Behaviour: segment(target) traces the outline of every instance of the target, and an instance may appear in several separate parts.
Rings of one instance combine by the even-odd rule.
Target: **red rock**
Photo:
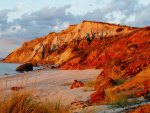
[[[79,88],[79,87],[83,87],[84,85],[81,81],[75,80],[74,81],[71,86],[70,89]]]
[[[95,93],[91,94],[90,101],[90,102],[95,103],[100,103],[100,101],[105,100],[105,90],[108,88],[112,87],[114,84],[113,85],[113,80],[109,78],[101,78],[100,82],[99,80],[99,85]]]
[[[142,96],[146,96],[146,93],[147,95],[150,91],[150,79],[147,80],[143,82],[143,87],[139,89],[141,89],[141,90],[135,93],[137,94],[134,94],[138,97]]]
[[[143,105],[136,108],[129,113],[150,113],[150,104],[145,104],[147,105]]]
[[[135,95],[136,97],[145,96],[146,96],[146,94],[150,92],[150,78],[149,74],[150,72],[150,68],[146,68],[148,69],[145,69],[140,72],[130,80],[128,80],[128,81],[124,83],[119,86],[118,85],[116,89],[115,87],[113,91],[115,92],[126,91],[130,91],[131,93],[131,95]]]

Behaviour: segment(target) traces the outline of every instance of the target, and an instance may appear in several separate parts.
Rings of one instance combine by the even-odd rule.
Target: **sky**
[[[132,26],[141,27],[146,26],[150,26],[150,0],[0,0],[0,58],[5,57],[10,53],[20,46],[26,41],[39,37],[43,36],[53,31],[58,32],[61,30],[66,28],[70,24],[76,24],[81,22],[84,20],[89,20],[105,22],[113,23]]]

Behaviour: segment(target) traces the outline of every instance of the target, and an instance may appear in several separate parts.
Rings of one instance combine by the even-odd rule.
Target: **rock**
[[[145,104],[147,105],[142,105],[136,108],[129,113],[150,113],[150,104]]]
[[[99,85],[95,93],[91,94],[90,101],[90,102],[94,103],[98,103],[103,100],[105,100],[105,90],[108,88],[112,87],[114,84],[112,79],[108,78],[102,78],[100,83],[99,84]]]
[[[137,91],[137,94],[136,92],[135,96],[140,97],[140,96],[144,96],[146,100],[147,99],[150,100],[150,78],[146,77],[145,79],[147,80],[141,82],[144,84],[140,85],[141,87],[137,87],[138,85],[136,87],[141,90]],[[143,76],[144,78],[144,75]],[[140,81],[140,80],[139,79],[139,81]],[[142,87],[142,86],[143,86],[144,87]]]
[[[150,78],[149,74],[150,72],[150,68],[146,68],[148,69],[145,69],[140,72],[133,77],[134,78],[129,79],[122,84],[118,86],[116,86],[111,89],[109,89],[109,91],[112,90],[110,91],[114,93],[114,96],[116,92],[131,92],[129,93],[125,93],[128,97],[132,97],[134,94],[134,97],[141,97],[141,96],[148,100],[149,100],[150,96],[149,94],[150,90]]]
[[[17,70],[15,71],[21,71],[19,72],[26,71],[32,71],[33,69],[33,64],[31,63],[28,63],[21,65],[15,69]]]
[[[70,89],[79,88],[79,87],[83,87],[84,85],[81,81],[75,80],[74,81],[71,86]]]

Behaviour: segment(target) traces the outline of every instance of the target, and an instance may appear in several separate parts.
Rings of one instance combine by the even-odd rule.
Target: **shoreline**
[[[0,70],[1,74],[0,72],[0,78],[4,78],[8,76],[11,77],[21,75],[25,73],[30,73],[36,71],[42,70],[49,69],[49,68],[42,66],[33,66],[33,71],[26,71],[22,72],[16,71],[16,68],[21,65],[23,64],[19,63],[12,63],[0,62]],[[4,68],[3,66],[4,64]]]

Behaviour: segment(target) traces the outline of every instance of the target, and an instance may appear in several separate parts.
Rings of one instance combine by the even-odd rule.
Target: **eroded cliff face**
[[[150,111],[150,104],[145,104],[147,105],[143,105],[139,106],[129,113],[149,113]]]
[[[58,33],[51,33],[43,37],[32,40],[33,41],[26,42],[19,48],[13,52],[4,59],[4,62],[15,62],[22,63],[26,62],[43,63],[57,64],[61,65],[68,61],[69,61],[74,58],[81,57],[80,60],[86,55],[90,52],[89,48],[99,47],[102,42],[101,40],[104,38],[109,38],[117,36],[124,36],[129,35],[138,29],[136,28],[111,24],[98,22],[88,21],[84,21],[77,25],[71,25],[66,29]]]

